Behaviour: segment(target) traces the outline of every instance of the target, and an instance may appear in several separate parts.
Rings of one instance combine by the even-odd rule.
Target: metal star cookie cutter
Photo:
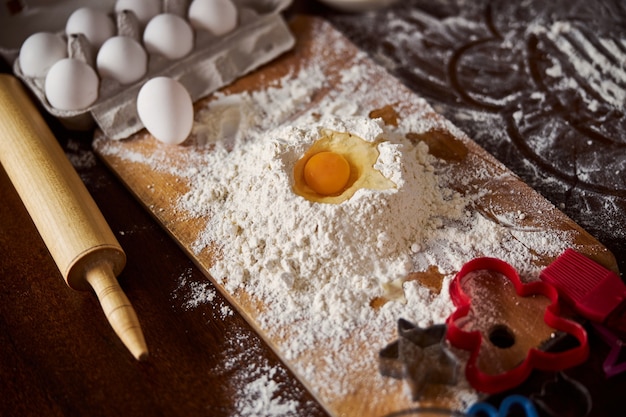
[[[446,342],[446,332],[448,327],[444,324],[436,325],[425,328],[421,328],[403,319],[398,319],[398,332],[399,338],[381,350],[379,354],[379,370],[382,375],[400,379],[405,378],[410,388],[413,400],[417,401],[422,395],[424,388],[427,384],[435,384],[456,385],[458,377],[459,362],[455,355],[448,349]]]

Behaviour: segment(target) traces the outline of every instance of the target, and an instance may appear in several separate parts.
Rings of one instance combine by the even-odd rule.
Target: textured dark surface
[[[89,150],[90,135],[69,133],[52,120],[50,124],[128,255],[129,263],[118,279],[140,316],[151,352],[150,362],[138,364],[113,335],[94,296],[67,288],[4,171],[0,169],[0,411],[1,416],[237,416],[242,401],[250,401],[254,394],[246,391],[254,381],[270,373],[278,384],[274,401],[297,403],[297,416],[323,416],[325,412],[245,322],[217,292],[212,302],[190,306],[193,293],[207,283],[206,279],[161,228]],[[365,15],[341,15],[313,2],[295,1],[291,11],[322,14],[473,138],[615,252],[622,271],[626,270],[626,129],[624,115],[626,15],[624,2],[577,1],[471,2],[401,0],[393,9]],[[609,348],[591,331],[592,355],[588,362],[563,374],[537,373],[516,391],[536,398],[543,415],[574,416],[608,416],[623,408],[626,375],[605,379],[601,366]],[[598,92],[599,80],[613,83],[615,97]],[[576,55],[575,62],[590,64],[576,67],[567,44]]]

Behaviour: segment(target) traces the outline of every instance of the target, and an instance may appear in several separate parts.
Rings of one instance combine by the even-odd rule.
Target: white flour
[[[286,400],[281,397],[279,392],[281,388],[280,384],[273,380],[279,368],[267,367],[254,370],[258,373],[258,378],[246,385],[243,390],[242,396],[238,398],[236,405],[239,416],[297,416],[298,412],[297,408],[298,404],[295,400]]]
[[[212,276],[224,284],[230,293],[245,286],[247,292],[263,299],[276,298],[273,307],[283,314],[265,314],[262,318],[270,324],[284,324],[315,314],[325,317],[326,326],[344,331],[373,319],[370,308],[362,309],[363,301],[381,295],[381,284],[404,277],[413,270],[411,246],[423,246],[426,231],[438,228],[444,218],[459,219],[463,214],[464,203],[459,196],[440,188],[432,168],[427,162],[426,146],[411,147],[405,142],[380,144],[381,153],[377,167],[398,185],[398,189],[385,191],[360,190],[352,199],[340,205],[312,203],[292,192],[292,169],[295,162],[318,136],[316,123],[303,128],[289,127],[272,132],[268,138],[237,147],[224,158],[234,162],[225,173],[228,180],[219,193],[206,195],[214,184],[198,181],[183,201],[183,207],[193,214],[196,207],[211,207],[210,221],[195,247],[198,252],[210,245],[219,245],[222,260],[211,269]],[[366,119],[356,119],[352,121],[327,120],[322,126],[349,131],[371,142],[384,133],[379,123]],[[290,348],[296,354],[298,345]]]
[[[187,310],[195,308],[202,304],[209,303],[213,301],[216,295],[214,287],[210,283],[206,282],[201,283],[190,280],[192,271],[186,270],[179,278],[178,287],[172,297],[176,300],[179,296],[178,292],[182,292],[183,296],[183,300],[182,307]]]
[[[450,177],[424,144],[413,145],[404,135],[410,132],[422,133],[434,128],[445,128],[462,137],[455,127],[442,120],[423,117],[432,110],[423,102],[424,110],[402,115],[401,127],[385,126],[380,119],[371,121],[362,105],[369,98],[368,81],[381,73],[362,63],[362,54],[339,75],[341,83],[320,99],[316,96],[325,86],[326,74],[316,65],[301,68],[263,91],[221,96],[197,113],[192,139],[186,149],[188,166],[172,168],[167,162],[167,151],[144,157],[124,152],[124,143],[110,142],[101,152],[152,165],[155,170],[169,170],[188,184],[190,190],[177,202],[179,210],[190,218],[206,219],[206,225],[192,248],[200,258],[209,249],[217,249],[220,255],[210,270],[211,276],[231,294],[242,291],[264,303],[256,322],[270,338],[280,340],[279,351],[313,387],[326,387],[325,398],[331,402],[351,392],[352,373],[376,373],[378,350],[395,338],[396,321],[402,317],[422,327],[444,322],[453,309],[448,292],[449,281],[462,264],[479,255],[499,257],[515,266],[526,279],[535,279],[540,269],[533,261],[533,247],[555,257],[572,243],[568,233],[518,226],[516,220],[538,215],[536,206],[510,212],[498,210],[482,215],[470,209],[481,193],[464,197],[451,190],[451,182],[464,180]],[[318,137],[321,128],[352,132],[367,141],[386,140],[379,146],[380,156],[375,166],[398,187],[386,191],[359,190],[350,200],[338,205],[312,203],[292,192],[294,164]],[[434,264],[444,277],[442,289],[439,293],[414,280],[401,283],[409,272],[426,270]],[[463,380],[449,402],[460,409],[476,398]],[[388,286],[402,285],[404,296],[374,309],[370,302],[386,295]],[[264,387],[265,394],[259,393],[261,403],[271,401],[274,390],[269,375],[260,376],[256,387]],[[402,101],[407,92],[389,91],[376,98],[380,104]],[[322,345],[325,353],[322,364],[307,361],[305,356]],[[378,376],[375,389],[390,390],[390,381]],[[487,166],[476,163],[477,176],[490,176]],[[306,110],[310,101],[318,99],[315,110]],[[341,43],[334,40],[337,54],[341,54]],[[366,345],[367,351],[354,347]],[[194,298],[186,303],[200,302]]]
[[[315,409],[316,405],[309,401],[302,401],[304,393],[301,386],[288,383],[289,377],[284,367],[277,365],[272,365],[263,355],[256,338],[249,333],[238,330],[233,331],[229,330],[226,340],[226,349],[222,353],[225,359],[222,364],[211,372],[218,375],[229,375],[224,381],[231,385],[232,390],[235,394],[233,401],[234,408],[233,415],[239,417],[293,417],[311,414],[309,409]]]
[[[592,91],[604,101],[619,109],[623,109],[626,105],[626,91],[624,87],[626,83],[626,74],[623,64],[611,62],[606,54],[612,54],[623,59],[625,54],[620,50],[622,45],[615,40],[607,38],[598,38],[598,43],[608,51],[603,53],[574,26],[569,22],[558,21],[553,23],[547,28],[541,25],[532,25],[528,31],[546,36],[566,59],[562,63],[556,59],[552,58],[553,67],[546,69],[546,74],[560,80],[560,85],[556,86],[561,90],[570,89],[584,95],[583,100],[591,111],[596,111],[599,105],[597,100],[585,94],[586,89]],[[579,78],[566,77],[562,65],[571,65]]]

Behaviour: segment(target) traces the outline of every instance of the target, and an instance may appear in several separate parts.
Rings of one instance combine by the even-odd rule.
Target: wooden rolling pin
[[[91,196],[21,84],[14,76],[0,73],[0,160],[69,287],[78,290],[94,290],[109,322],[119,337],[136,359],[146,359],[148,352],[146,343],[135,311],[120,286],[116,278],[126,264],[126,256]]]

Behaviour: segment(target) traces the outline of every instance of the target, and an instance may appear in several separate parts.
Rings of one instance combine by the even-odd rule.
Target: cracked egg
[[[374,167],[379,155],[377,147],[380,141],[369,142],[351,133],[333,131],[325,128],[322,132],[322,137],[315,142],[296,163],[294,167],[294,192],[312,202],[339,204],[349,199],[360,189],[385,190],[395,188],[395,184]]]

